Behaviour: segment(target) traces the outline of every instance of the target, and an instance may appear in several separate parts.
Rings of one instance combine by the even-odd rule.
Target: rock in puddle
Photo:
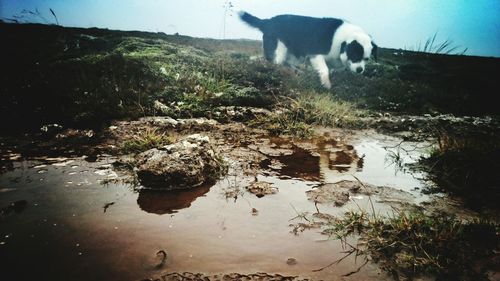
[[[219,156],[210,143],[209,137],[198,134],[194,134],[181,139],[179,142],[165,146],[160,149],[154,148],[137,155],[137,175],[142,185],[149,188],[158,188],[170,190],[177,189],[186,189],[198,186],[206,182],[213,181],[220,177],[227,169]]]
[[[275,187],[273,187],[271,183],[263,181],[256,181],[252,183],[247,187],[248,191],[254,194],[258,197],[260,198],[266,195],[278,193],[278,189]]]
[[[377,195],[377,202],[382,202],[393,206],[404,205],[414,199],[414,196],[405,191],[386,186],[376,186],[355,181],[344,180],[336,183],[327,183],[306,192],[308,199],[317,203],[333,203],[335,206],[340,207],[347,203],[351,198],[356,199],[363,198],[358,194],[369,195]]]
[[[369,195],[377,193],[377,187],[371,185],[365,184],[359,183],[361,182],[344,180],[337,183],[327,183],[306,192],[308,199],[318,203],[334,203],[335,206],[342,206],[350,200],[351,194],[365,194]]]

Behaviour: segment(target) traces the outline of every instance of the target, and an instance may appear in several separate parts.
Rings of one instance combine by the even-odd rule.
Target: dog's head
[[[363,73],[365,69],[365,65],[368,60],[373,56],[376,61],[377,59],[377,51],[378,47],[371,39],[367,34],[361,33],[354,34],[350,39],[341,43],[340,58],[344,66],[349,68],[352,72],[357,73]]]

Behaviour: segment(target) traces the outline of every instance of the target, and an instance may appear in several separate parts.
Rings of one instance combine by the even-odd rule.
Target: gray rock
[[[178,142],[173,144],[167,145],[160,149],[152,149],[144,152],[137,155],[137,173],[140,183],[146,187],[152,188],[173,189],[186,189],[198,186],[204,183],[216,180],[225,172],[226,168],[222,160],[218,157],[216,152],[210,143],[208,136],[202,136],[198,134],[193,134],[182,139]]]
[[[157,126],[167,128],[175,128],[179,125],[178,121],[170,117],[166,116],[157,116],[153,117],[143,117],[138,120],[143,123],[148,123]]]
[[[153,106],[153,108],[159,112],[159,113],[164,114],[166,115],[171,114],[172,110],[171,108],[157,100],[155,100]]]
[[[204,118],[192,118],[188,119],[178,119],[179,124],[178,129],[186,131],[206,131],[214,129],[219,123],[215,120]]]

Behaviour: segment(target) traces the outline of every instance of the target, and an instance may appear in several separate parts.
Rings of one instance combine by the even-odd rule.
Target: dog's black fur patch
[[[347,44],[346,51],[347,56],[349,59],[350,60],[355,63],[361,61],[363,58],[364,53],[364,49],[361,44],[360,44],[355,40],[354,39],[351,43]]]

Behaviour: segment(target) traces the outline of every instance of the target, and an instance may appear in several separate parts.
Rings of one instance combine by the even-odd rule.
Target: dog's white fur
[[[274,62],[277,64],[282,64],[286,61],[288,61],[287,58],[288,54],[288,50],[284,43],[280,40],[278,40],[278,42],[277,47],[275,51],[275,55]]]

